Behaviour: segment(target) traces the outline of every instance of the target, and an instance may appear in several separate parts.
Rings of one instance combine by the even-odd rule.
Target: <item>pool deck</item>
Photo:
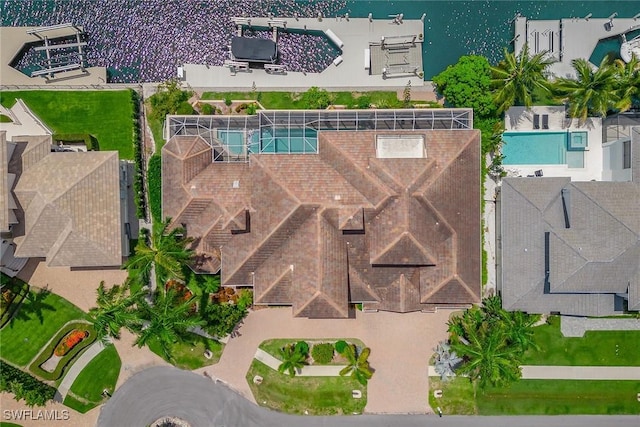
[[[40,40],[36,36],[27,34],[27,31],[37,27],[0,27],[0,85],[5,86],[23,86],[46,85],[56,86],[61,84],[68,85],[101,85],[105,84],[107,79],[106,68],[102,67],[91,67],[85,68],[85,71],[78,70],[56,73],[55,78],[35,77],[31,77],[26,75],[9,65],[22,48],[24,44]],[[47,36],[51,38],[76,34],[68,28],[66,29],[56,30],[47,32]]]
[[[393,19],[377,20],[370,20],[366,18],[322,18],[295,18],[291,17],[261,18],[242,18],[250,19],[253,26],[262,26],[267,27],[270,20],[281,20],[287,22],[286,28],[304,29],[320,31],[331,30],[344,44],[341,55],[343,62],[338,65],[331,64],[326,69],[319,73],[287,72],[283,74],[269,74],[260,68],[234,73],[227,67],[196,64],[184,64],[185,81],[192,87],[203,88],[251,88],[254,84],[261,89],[290,88],[307,88],[313,86],[333,88],[356,88],[375,87],[380,88],[405,86],[409,80],[413,88],[426,85],[422,78],[412,74],[392,75],[385,78],[381,75],[370,75],[369,70],[365,68],[365,49],[369,48],[369,42],[380,42],[381,37],[405,36],[424,34],[424,23],[420,20],[404,20],[400,23],[394,23]],[[419,70],[423,69],[421,56]],[[419,46],[425,41],[416,40]]]
[[[520,107],[512,107],[505,116],[505,130],[509,132],[551,132],[555,133],[566,131],[576,132],[581,130],[588,133],[588,148],[584,152],[584,168],[570,168],[565,164],[549,164],[527,165],[504,164],[504,168],[509,177],[520,177],[535,176],[535,171],[542,170],[544,177],[570,177],[574,181],[601,181],[603,173],[602,118],[590,118],[584,123],[580,123],[578,119],[569,119],[565,117],[564,107],[537,107],[530,110]],[[533,112],[541,115],[546,113],[549,117],[549,130],[536,130],[533,126]]]
[[[589,59],[599,40],[617,36],[635,28],[640,28],[640,19],[616,17],[612,19],[606,18],[569,18],[558,20],[529,20],[525,17],[519,17],[515,19],[514,52],[520,52],[526,42],[532,54],[548,50],[550,56],[557,61],[549,69],[552,74],[559,77],[574,77],[575,74],[570,62],[578,58]]]

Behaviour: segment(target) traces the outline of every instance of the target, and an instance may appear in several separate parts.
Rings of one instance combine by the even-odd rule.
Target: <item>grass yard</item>
[[[64,404],[78,411],[83,413],[101,403],[104,399],[101,392],[106,389],[113,393],[119,376],[121,365],[121,360],[114,345],[109,345],[92,360],[81,372],[73,383],[70,389],[71,394],[65,398]]]
[[[155,341],[151,341],[149,345],[149,349],[170,363],[179,368],[187,370],[193,370],[218,363],[225,345],[221,343],[192,333],[188,341],[174,343],[171,349],[173,360],[167,360],[162,351],[159,342]],[[205,349],[209,349],[213,354],[210,360],[204,356]]]
[[[72,134],[77,133],[88,133],[94,135],[98,140],[101,151],[118,150],[121,159],[133,159],[133,107],[130,91],[107,91],[23,91],[3,92],[0,96],[0,103],[7,108],[13,106],[16,98],[22,99],[31,110],[49,127],[56,133]]]
[[[363,412],[367,399],[367,392],[366,388],[350,377],[291,377],[273,370],[259,361],[254,360],[246,376],[247,381],[258,404],[265,407],[286,413],[297,414],[304,414],[307,410],[309,415],[346,415]],[[353,399],[351,390],[360,390],[362,394],[362,399]],[[259,385],[254,384],[253,379],[256,375],[262,376],[263,382]]]
[[[430,377],[430,390],[443,389],[443,396],[439,400],[429,395],[429,402],[432,408],[440,406],[444,414],[513,415],[585,415],[640,414],[640,404],[637,400],[636,394],[640,392],[640,381],[604,381],[582,380],[521,380],[507,388],[490,388],[484,391],[478,390],[475,397],[472,383],[467,378],[457,377],[443,384],[438,377]]]
[[[259,98],[259,102],[267,109],[303,109],[304,107],[300,100],[301,93],[273,91],[274,92],[204,92],[202,96],[202,100],[224,100],[227,96],[233,100],[246,100]],[[355,105],[357,98],[367,95],[370,99],[370,102],[377,105],[381,108],[398,108],[402,106],[402,102],[398,99],[395,91],[375,91],[362,93],[343,91],[337,92],[330,92],[334,105],[346,105],[351,107]]]
[[[549,324],[542,325],[534,328],[536,341],[541,351],[530,350],[525,354],[522,364],[527,365],[563,365],[586,366],[640,366],[640,352],[638,352],[638,344],[640,340],[640,331],[587,331],[583,337],[577,338],[571,338],[563,337],[560,331],[560,318],[556,316],[549,318]],[[616,356],[616,344],[619,348]]]
[[[477,395],[476,402],[480,415],[513,415],[517,414],[546,415],[557,415],[598,414],[604,415],[623,414],[640,414],[640,403],[637,399],[637,393],[640,393],[640,381],[602,381],[580,380],[522,380],[512,385],[509,389],[490,389]]]
[[[87,319],[87,314],[63,298],[52,293],[41,294],[39,299],[37,292],[31,292],[31,299],[25,299],[20,308],[11,321],[0,330],[0,353],[3,359],[18,366],[24,367],[32,360],[41,349],[65,323],[72,320]]]
[[[429,377],[429,404],[435,412],[437,407],[441,408],[444,414],[469,415],[476,415],[478,414],[475,402],[473,386],[469,379],[464,377],[459,376],[447,381],[441,381],[439,377]],[[443,394],[441,398],[437,399],[433,396],[433,390],[443,390]]]

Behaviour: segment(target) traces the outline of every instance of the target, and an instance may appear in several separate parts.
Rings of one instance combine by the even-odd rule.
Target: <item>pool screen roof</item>
[[[235,59],[253,62],[265,62],[274,63],[277,59],[277,45],[273,40],[258,38],[236,37],[238,36],[232,38],[231,45],[231,52]]]

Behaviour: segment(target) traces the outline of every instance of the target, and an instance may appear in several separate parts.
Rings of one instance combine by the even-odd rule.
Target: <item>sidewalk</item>
[[[346,366],[342,365],[324,365],[322,366],[304,366],[296,372],[296,376],[318,376],[322,377],[333,376],[339,376],[340,371]],[[281,361],[270,354],[258,348],[256,351],[254,358],[268,366],[272,369],[277,371],[281,363]]]
[[[598,366],[548,366],[542,365],[538,366],[530,365],[525,365],[520,367],[522,368],[522,379],[545,379],[568,380],[640,380],[640,367]],[[428,376],[440,376],[436,372],[434,366],[428,366]]]
[[[94,357],[98,355],[105,347],[101,340],[97,340],[85,351],[71,367],[68,372],[64,377],[58,388],[58,393],[61,397],[61,401],[63,401],[73,383],[80,373]]]

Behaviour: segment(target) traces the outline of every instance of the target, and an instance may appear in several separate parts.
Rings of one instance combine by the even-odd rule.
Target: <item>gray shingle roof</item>
[[[640,261],[640,185],[632,182],[570,182],[570,178],[505,178],[502,183],[501,198],[502,292],[504,308],[541,313],[556,311],[567,314],[588,315],[603,315],[615,313],[614,294],[626,294],[630,285],[638,286],[637,278]],[[549,277],[545,287],[545,233],[549,233],[548,259]],[[569,229],[565,222],[565,209],[569,222]],[[629,294],[638,295],[635,287]]]

